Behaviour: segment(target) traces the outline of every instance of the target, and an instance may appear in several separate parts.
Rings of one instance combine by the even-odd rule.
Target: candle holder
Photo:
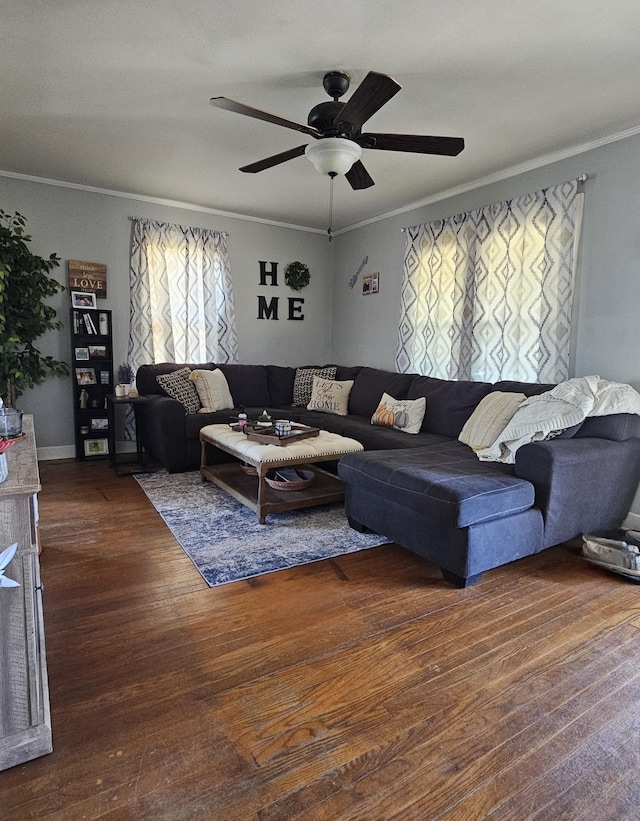
[[[22,434],[22,411],[13,408],[5,407],[0,407],[0,437],[3,439],[15,439]]]

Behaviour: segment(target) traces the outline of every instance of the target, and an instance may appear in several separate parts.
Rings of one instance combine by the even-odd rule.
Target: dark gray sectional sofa
[[[413,374],[400,374],[374,368],[337,366],[337,380],[354,380],[347,416],[338,416],[291,405],[296,368],[266,365],[222,365],[236,409],[186,415],[182,404],[166,395],[156,381],[157,375],[186,367],[176,363],[141,366],[136,379],[139,393],[148,397],[138,429],[146,449],[171,472],[197,468],[200,462],[199,430],[205,425],[225,422],[243,406],[251,419],[266,408],[275,418],[287,418],[359,440],[366,451],[342,457],[337,470],[346,487],[345,511],[353,528],[372,530],[439,565],[445,578],[461,587],[477,581],[482,572],[565,541],[589,531],[618,527],[627,513],[640,479],[639,417],[626,414],[589,418],[564,437],[525,445],[518,451],[515,465],[479,461],[471,449],[456,438],[481,399],[493,390],[520,392],[530,396],[548,390],[553,386],[515,382],[483,383],[441,380]],[[371,418],[384,391],[396,399],[426,397],[426,410],[420,433],[412,435],[398,430],[371,425]],[[217,365],[194,365],[190,368],[213,368]]]

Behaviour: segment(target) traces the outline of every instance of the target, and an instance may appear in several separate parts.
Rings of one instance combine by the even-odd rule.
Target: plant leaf
[[[14,580],[8,578],[3,575],[0,575],[0,587],[6,587],[4,588],[13,587],[20,587],[20,584]]]
[[[18,545],[15,543],[0,553],[0,571],[4,569],[9,563],[13,558],[17,550]]]

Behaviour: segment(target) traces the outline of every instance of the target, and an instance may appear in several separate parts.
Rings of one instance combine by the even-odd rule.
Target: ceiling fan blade
[[[464,138],[415,135],[376,133],[366,133],[358,136],[357,142],[365,144],[365,147],[380,150],[399,151],[440,155],[456,156],[465,148]],[[368,144],[371,140],[375,141],[373,145]]]
[[[308,134],[317,138],[320,134],[319,130],[306,124],[296,122],[279,116],[244,104],[229,98],[220,96],[211,98],[210,105],[247,116]]]
[[[401,89],[400,85],[389,76],[375,72],[370,71],[335,118],[334,123],[344,122],[352,125],[356,131]]]
[[[240,168],[240,171],[248,173],[256,173],[267,169],[295,158],[304,154],[306,148],[306,144],[289,150],[256,162]]]
[[[369,188],[375,184],[373,180],[362,163],[359,159],[346,174],[346,178],[354,190],[359,190]]]

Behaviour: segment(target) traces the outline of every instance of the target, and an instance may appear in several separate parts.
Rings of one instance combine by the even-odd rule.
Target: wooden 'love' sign
[[[107,266],[104,264],[74,260],[68,260],[68,281],[69,289],[73,291],[94,292],[97,298],[107,298]]]

